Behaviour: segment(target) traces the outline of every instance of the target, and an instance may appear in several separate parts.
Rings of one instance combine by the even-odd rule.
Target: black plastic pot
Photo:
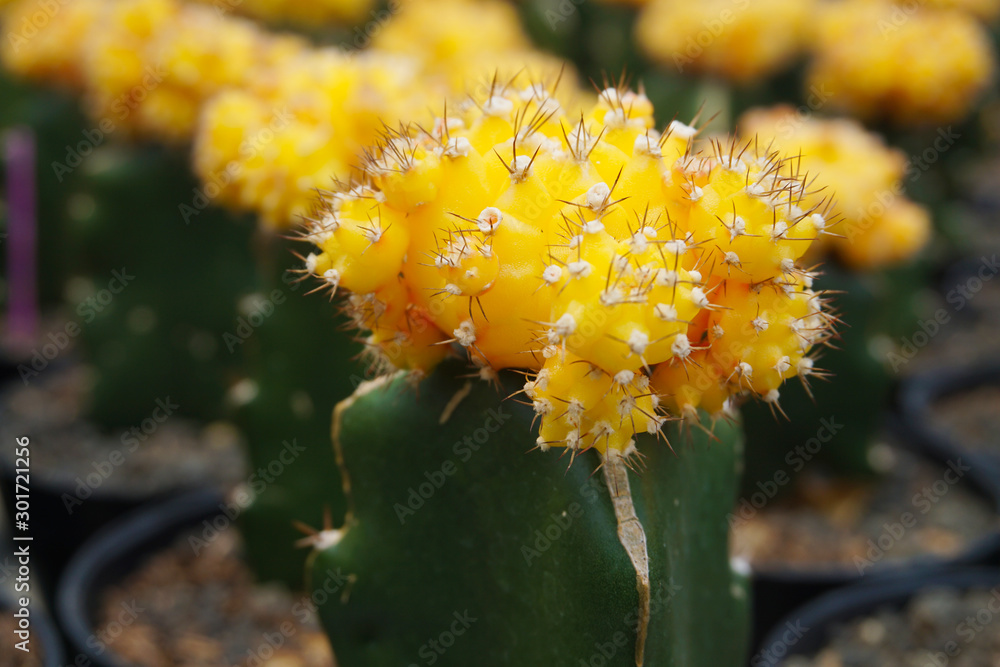
[[[66,664],[64,651],[61,637],[52,621],[44,610],[37,605],[29,605],[28,609],[30,621],[30,650],[40,656],[43,667],[62,667]],[[11,614],[18,608],[13,597],[9,596],[6,590],[0,593],[0,613]],[[12,637],[3,637],[2,641],[11,651],[15,651],[14,645],[19,639]]]
[[[193,528],[203,521],[218,516],[224,499],[217,490],[200,490],[183,494],[165,501],[140,508],[103,529],[80,548],[67,566],[56,598],[56,614],[72,649],[85,656],[97,667],[122,667],[126,664],[113,653],[113,641],[95,640],[94,630],[98,623],[96,612],[102,597],[102,593],[108,586],[120,581],[144,562],[147,557],[168,546],[185,530]],[[114,639],[109,629],[105,635]]]
[[[907,437],[918,443],[921,447],[942,457],[962,456],[974,462],[975,467],[983,466],[992,470],[995,477],[1000,475],[1000,455],[973,451],[967,448],[955,434],[933,422],[930,417],[931,406],[943,398],[989,385],[1000,385],[1000,360],[963,368],[950,368],[918,375],[904,381],[900,388],[898,398],[901,428]]]
[[[830,592],[795,610],[774,625],[749,661],[752,667],[776,667],[783,658],[792,655],[813,655],[826,646],[837,626],[884,608],[902,608],[916,593],[934,587],[944,587],[966,590],[974,588],[992,588],[1000,585],[1000,570],[988,568],[950,568],[882,578]]]
[[[33,562],[35,573],[46,585],[46,590],[53,592],[67,562],[78,547],[104,526],[146,504],[156,502],[199,486],[183,483],[153,491],[126,489],[107,484],[80,487],[78,481],[44,477],[36,467],[30,471],[30,531],[37,549]],[[15,459],[0,455],[0,494],[3,498],[8,523],[14,523],[16,471],[12,466]],[[16,379],[0,388],[0,421],[7,409],[6,396],[11,387],[19,385],[20,380]],[[34,446],[45,441],[45,432],[16,434],[29,436]],[[59,367],[70,366],[73,362],[67,361]],[[78,476],[85,479],[93,471]],[[50,368],[49,372],[60,372],[55,368]]]
[[[962,566],[992,565],[1000,562],[1000,527],[969,544],[964,551],[953,557],[944,559],[933,556],[918,557],[901,562],[877,562],[861,574],[855,566],[822,567],[812,569],[792,568],[755,570],[752,575],[754,643],[759,643],[767,631],[791,611],[834,589],[850,586],[854,584],[899,576],[923,576],[927,573]],[[906,430],[893,421],[889,428],[902,436],[898,439],[917,453],[942,466],[960,459],[971,466],[961,483],[984,499],[1000,514],[1000,477],[989,467],[978,464],[963,451],[952,448],[932,446],[927,441],[910,438]]]
[[[30,482],[31,531],[37,551],[33,559],[35,573],[40,576],[48,591],[53,591],[69,559],[80,545],[105,525],[147,503],[165,498],[169,493],[143,496],[124,494],[111,491],[97,491],[70,515],[61,499],[64,493],[73,491],[70,487],[48,483],[32,474]],[[4,462],[0,467],[0,487],[9,521],[13,521],[15,480],[15,471]]]

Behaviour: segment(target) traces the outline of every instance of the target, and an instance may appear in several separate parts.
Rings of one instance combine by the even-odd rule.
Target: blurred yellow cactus
[[[695,417],[699,408],[721,415],[733,394],[751,393],[774,403],[784,379],[813,372],[808,350],[828,337],[830,318],[808,275],[796,264],[825,225],[825,204],[806,204],[807,188],[791,162],[761,151],[756,143],[713,143],[704,153],[694,149],[695,129],[675,121],[662,134],[653,129],[653,107],[643,93],[608,87],[588,114],[571,117],[550,86],[493,83],[427,124],[412,124],[387,133],[367,158],[359,184],[326,197],[305,234],[318,250],[306,258],[306,271],[320,278],[321,288],[349,290],[348,308],[378,366],[427,373],[451,348],[464,349],[483,379],[508,366],[536,371],[524,388],[541,419],[538,447],[595,448],[608,457],[631,454],[635,432],[658,432],[667,406],[675,416]]]
[[[959,120],[967,114],[978,97],[989,84],[994,74],[994,54],[988,32],[973,16],[962,12],[910,6],[907,11],[887,0],[843,0],[826,5],[818,23],[814,57],[808,76],[810,85],[827,91],[831,104],[866,119],[885,118],[901,124],[940,124]]]
[[[994,21],[1000,14],[1000,1],[996,0],[922,0],[922,5],[927,8],[948,9],[961,11],[977,17],[985,21]],[[897,4],[903,7],[912,9],[914,3],[897,0]]]
[[[878,135],[868,132],[858,122],[847,119],[819,119],[799,115],[790,107],[750,110],[739,121],[739,130],[744,137],[755,137],[785,154],[801,154],[801,169],[809,174],[814,192],[805,197],[807,204],[816,204],[823,198],[834,199],[833,217],[837,222],[832,234],[822,236],[822,242],[813,246],[811,254],[817,256],[823,248],[830,247],[848,264],[856,268],[874,268],[908,259],[918,252],[929,240],[931,225],[929,213],[906,198],[902,182],[908,164],[902,153],[887,146]]]
[[[710,74],[743,83],[764,77],[790,64],[803,48],[808,25],[813,21],[814,0],[705,0],[694,2],[687,0],[651,0],[639,16],[636,29],[637,42],[651,59],[685,74]]]
[[[311,27],[342,23],[355,23],[370,15],[373,20],[379,20],[379,13],[372,13],[376,0],[195,0],[228,11],[236,12],[276,24],[290,24]],[[403,0],[393,0],[390,5],[399,4]]]
[[[106,0],[74,0],[63,5],[41,7],[37,0],[15,0],[3,15],[4,38],[0,47],[0,58],[7,69],[27,78],[61,84],[78,90],[84,88],[85,80],[82,66],[85,40],[95,26]]]
[[[192,6],[176,0],[72,0],[39,23],[37,0],[22,0],[10,9],[6,25],[15,28],[24,23],[27,37],[5,41],[4,61],[11,70],[32,79],[65,83],[83,92],[86,105],[107,135],[121,128],[123,134],[175,143],[195,139],[194,163],[203,185],[192,206],[181,206],[186,221],[211,202],[257,212],[268,226],[286,229],[311,210],[316,190],[330,188],[359,164],[364,147],[374,143],[385,122],[391,124],[400,118],[417,119],[425,112],[425,100],[452,96],[487,73],[526,80],[533,74],[575,78],[562,61],[532,49],[518,22],[516,10],[505,2],[470,3],[464,0],[393,2],[371,15],[373,24],[362,31],[367,46],[371,33],[379,47],[354,51],[311,48],[302,38],[268,33],[248,21],[226,15],[236,5]]]
[[[527,67],[537,75],[547,76],[565,66],[563,62],[534,49],[520,22],[516,8],[511,4],[502,0],[403,0],[392,5],[393,16],[372,35],[372,47],[386,52],[403,54],[420,60],[426,82],[438,85],[438,91],[464,91],[465,87],[500,68],[498,75],[507,78]]]
[[[212,8],[184,4],[177,0],[69,0],[38,29],[38,34],[22,43],[6,42],[3,61],[11,71],[33,79],[64,82],[83,90],[88,109],[107,134],[118,128],[129,134],[171,142],[184,142],[191,137],[201,108],[208,99],[225,88],[245,85],[264,69],[294,55],[305,47],[304,41],[293,37],[267,35],[249,21],[228,17]],[[25,0],[15,5],[6,17],[6,25],[16,27],[22,12],[40,12],[38,2]]]
[[[204,182],[217,184],[213,190],[217,203],[258,212],[264,223],[277,228],[288,227],[313,208],[317,189],[330,189],[337,178],[348,178],[352,167],[359,164],[364,147],[376,141],[385,123],[394,123],[405,114],[412,115],[421,108],[414,95],[418,92],[419,70],[413,60],[369,51],[352,55],[331,49],[304,51],[283,66],[264,73],[244,88],[228,90],[214,98],[205,107],[195,140],[194,161],[196,171]]]

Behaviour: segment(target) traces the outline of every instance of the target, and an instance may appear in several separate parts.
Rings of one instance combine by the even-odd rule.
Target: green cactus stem
[[[448,362],[414,387],[406,376],[369,385],[338,406],[333,432],[350,508],[343,528],[319,533],[310,570],[313,585],[335,580],[344,582],[333,595],[314,596],[340,665],[347,667],[420,664],[457,665],[481,664],[487,655],[491,664],[572,666],[589,665],[667,667],[687,665],[734,666],[742,664],[748,617],[746,578],[733,571],[729,558],[727,516],[734,502],[742,444],[737,426],[718,422],[713,438],[700,431],[666,428],[676,454],[662,442],[643,436],[637,446],[646,458],[641,473],[606,464],[603,479],[594,473],[600,462],[595,452],[582,453],[572,465],[555,451],[527,453],[534,442],[531,408],[501,398],[518,384],[516,374],[501,373],[502,388],[479,382],[469,385],[462,364]],[[642,578],[622,543],[641,543],[643,532],[648,556],[648,600],[642,598]],[[648,601],[648,635],[643,643],[639,635]]]
[[[246,400],[240,401],[236,419],[247,437],[251,471],[263,470],[271,482],[259,476],[250,485],[254,498],[241,514],[240,525],[249,562],[260,580],[280,580],[295,588],[302,588],[307,549],[296,549],[293,542],[304,536],[295,527],[296,522],[312,526],[321,525],[326,511],[337,517],[344,513],[345,503],[341,487],[335,480],[336,463],[329,439],[329,414],[337,402],[348,396],[367,377],[354,359],[362,347],[355,343],[326,299],[300,297],[311,288],[293,268],[297,263],[284,240],[271,233],[260,232],[257,241],[257,268],[261,281],[261,295],[273,305],[273,311],[249,336],[238,343],[246,359],[250,392]]]
[[[90,418],[109,430],[134,424],[146,417],[154,399],[168,397],[180,406],[176,414],[209,421],[224,416],[224,395],[242,363],[238,350],[230,354],[223,337],[232,330],[238,297],[254,290],[253,262],[247,251],[253,226],[222,211],[208,207],[187,226],[177,207],[193,198],[198,188],[182,154],[164,149],[107,145],[99,148],[80,166],[74,194],[82,211],[65,230],[74,250],[70,261],[76,277],[71,316],[79,328],[82,357],[96,372]]]

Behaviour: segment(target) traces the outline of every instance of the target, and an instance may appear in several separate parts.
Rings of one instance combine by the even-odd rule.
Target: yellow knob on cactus
[[[694,418],[699,409],[723,416],[731,396],[750,393],[773,403],[784,380],[812,373],[811,348],[828,338],[831,318],[798,260],[825,226],[826,204],[806,202],[810,192],[795,162],[767,152],[756,142],[714,142],[701,150],[695,146],[696,129],[675,121],[662,133],[652,128],[652,106],[643,93],[608,87],[584,114],[570,114],[551,86],[494,81],[430,122],[386,130],[380,143],[368,151],[360,183],[325,198],[305,233],[316,247],[305,269],[321,279],[321,288],[348,290],[355,324],[365,331],[375,365],[427,373],[446,354],[461,350],[486,379],[502,368],[522,368],[534,373],[524,390],[540,419],[538,447],[595,448],[606,456],[630,456],[635,433],[657,432],[667,416]]]

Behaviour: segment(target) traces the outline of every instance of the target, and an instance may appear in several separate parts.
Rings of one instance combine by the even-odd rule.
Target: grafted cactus
[[[600,461],[618,531],[590,526],[592,544],[606,544],[617,531],[616,558],[630,565],[634,578],[627,586],[604,570],[579,580],[580,547],[559,555],[563,566],[540,580],[561,592],[581,587],[606,591],[619,610],[637,607],[628,662],[642,664],[648,648],[658,664],[685,664],[682,647],[662,648],[671,631],[652,622],[652,593],[674,574],[699,587],[731,586],[732,577],[696,581],[682,562],[660,560],[683,535],[658,532],[675,517],[653,480],[670,478],[705,455],[703,446],[683,450],[680,463],[652,442],[671,418],[670,433],[716,430],[731,469],[737,444],[730,426],[732,397],[752,395],[776,407],[784,380],[813,373],[810,350],[829,336],[831,317],[798,260],[827,225],[825,200],[807,206],[808,188],[795,163],[760,149],[756,142],[715,141],[701,151],[694,144],[697,129],[675,121],[662,133],[653,130],[652,106],[643,94],[609,87],[592,109],[578,115],[566,112],[553,89],[518,77],[451,107],[427,126],[401,125],[368,153],[361,180],[326,197],[306,232],[319,251],[306,257],[306,267],[329,291],[349,290],[346,311],[365,335],[367,351],[378,370],[402,369],[419,390],[429,407],[412,398],[393,399],[367,388],[340,407],[334,429],[345,479],[392,447],[441,452],[456,439],[456,428],[470,428],[466,411],[492,393],[485,387],[447,391],[448,382],[426,377],[454,350],[470,360],[472,377],[509,387],[508,367],[523,369],[529,377],[522,390],[539,426],[536,437],[523,416],[515,438],[525,448],[566,453]],[[368,553],[379,540],[408,542],[383,525],[385,500],[372,490],[363,471],[367,493],[360,494],[342,532],[330,530],[316,538],[321,562],[343,564],[355,578],[351,589],[327,605],[328,627],[347,664],[396,664],[401,650],[428,629],[429,618],[406,624],[384,599],[398,590],[400,569]],[[505,458],[516,454],[491,441],[488,459],[495,474],[512,475],[510,488],[496,491],[490,516],[472,537],[460,537],[471,521],[459,507],[452,522],[440,508],[443,536],[428,543],[414,562],[429,568],[430,543],[490,549],[521,521],[514,507],[539,506],[532,498],[566,491],[537,485],[521,491],[512,480],[539,480]],[[545,614],[526,610],[510,574],[524,570],[507,549],[497,546],[498,588],[496,627],[531,644],[511,659],[573,662],[582,649],[574,636],[563,649],[533,646]],[[409,594],[429,596],[443,607],[461,604],[468,587],[449,585],[433,567],[405,587]],[[495,487],[486,472],[463,479],[462,491],[477,497]],[[673,497],[674,505],[703,506],[705,489],[692,481],[689,498]],[[709,561],[725,560],[724,539],[713,539],[702,556]],[[628,468],[645,465],[641,497],[630,489]],[[593,606],[595,624],[579,619],[582,637],[591,637],[607,616]],[[439,414],[445,426],[421,428],[420,444],[399,441]],[[718,538],[726,532],[706,517],[705,529]],[[739,664],[738,650],[723,661],[697,664]],[[402,466],[404,474],[421,460],[422,451]],[[682,614],[692,618],[705,610],[685,606]],[[446,661],[463,665],[458,649]],[[366,632],[377,638],[364,647]]]

